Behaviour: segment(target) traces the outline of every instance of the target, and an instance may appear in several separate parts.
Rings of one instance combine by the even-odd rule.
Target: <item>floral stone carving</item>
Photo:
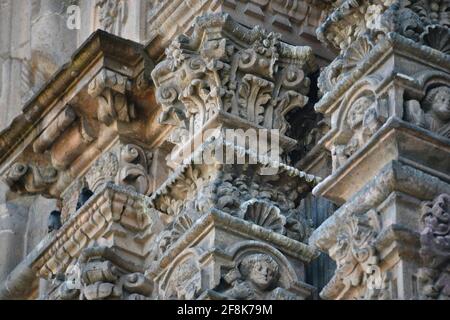
[[[421,247],[420,252],[422,259],[423,267],[418,271],[419,289],[419,294],[422,299],[429,299],[450,300],[450,274],[449,270],[450,266],[450,197],[447,193],[439,196],[431,202],[425,202],[422,207],[422,213],[421,220],[422,230],[420,236]]]
[[[197,19],[194,33],[192,37],[181,36],[170,45],[166,52],[166,59],[156,66],[152,73],[157,90],[156,96],[163,109],[160,118],[161,123],[177,126],[175,142],[182,143],[203,128],[205,124],[217,114],[224,113],[238,117],[258,126],[270,129],[278,129],[283,135],[289,126],[285,118],[286,114],[295,108],[302,108],[308,101],[306,95],[309,90],[310,81],[307,75],[316,69],[310,47],[294,47],[281,42],[278,34],[266,32],[258,27],[249,30],[234,22],[228,15],[217,14],[202,17]]]

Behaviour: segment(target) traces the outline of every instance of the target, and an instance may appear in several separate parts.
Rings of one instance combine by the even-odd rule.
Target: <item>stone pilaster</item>
[[[286,135],[289,124],[285,117],[290,111],[307,105],[310,82],[309,75],[317,69],[310,47],[295,47],[282,42],[279,35],[256,27],[250,30],[238,24],[225,13],[198,17],[192,37],[180,36],[166,49],[166,58],[151,72],[156,88],[156,97],[162,108],[159,120],[173,128],[169,138],[175,145],[169,156],[175,173],[150,197],[150,205],[165,218],[165,226],[152,251],[153,255],[147,274],[155,283],[155,298],[167,299],[308,299],[315,289],[305,283],[305,267],[317,254],[305,244],[311,230],[310,222],[300,213],[300,201],[320,179],[293,168],[284,154],[295,146],[296,141]],[[226,134],[231,131],[253,132],[248,143],[236,142]],[[259,149],[261,140],[270,141],[262,132],[275,132],[276,138],[272,137],[273,148]],[[279,149],[280,155],[274,157],[275,149]]]
[[[337,269],[333,278],[320,294],[325,299],[415,299],[422,295],[417,272],[428,261],[419,255],[421,225],[420,220],[423,203],[448,192],[450,179],[449,173],[450,143],[448,131],[450,124],[450,58],[447,44],[450,34],[445,1],[382,1],[377,3],[354,1],[335,1],[329,7],[330,14],[318,30],[319,37],[326,44],[340,50],[340,54],[322,73],[318,83],[324,96],[315,106],[317,111],[323,113],[331,128],[319,143],[331,152],[333,161],[333,173],[314,189],[314,194],[329,199],[342,206],[310,237],[310,243],[327,253],[336,261]],[[442,279],[435,275],[440,287],[434,295],[441,297]]]

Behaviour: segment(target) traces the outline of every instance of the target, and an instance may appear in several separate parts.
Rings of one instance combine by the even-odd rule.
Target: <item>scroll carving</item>
[[[124,185],[129,187],[139,193],[146,194],[150,187],[150,181],[148,172],[150,159],[147,158],[147,155],[143,149],[135,145],[126,145],[121,148],[120,155],[120,168],[117,174],[116,181],[119,185]]]
[[[416,100],[410,100],[405,103],[405,119],[410,122],[434,132],[447,138],[450,138],[450,87],[446,86],[438,86],[428,91],[422,103],[420,103]]]

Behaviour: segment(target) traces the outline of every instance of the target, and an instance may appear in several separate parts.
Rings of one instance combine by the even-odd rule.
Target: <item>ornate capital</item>
[[[311,48],[291,46],[280,41],[280,35],[272,32],[267,32],[258,27],[249,30],[235,22],[226,14],[204,15],[196,20],[194,33],[191,37],[179,36],[166,51],[166,59],[156,66],[152,74],[157,89],[156,96],[163,109],[160,118],[161,123],[175,125],[191,135],[201,130],[208,121],[220,112],[232,115],[255,126],[270,129],[278,129],[283,135],[289,126],[284,116],[294,108],[300,108],[306,105],[310,82],[308,74],[316,70]]]
[[[105,69],[102,69],[98,75],[90,82],[88,92],[91,96],[98,99],[98,103],[97,116],[99,120],[108,126],[112,124],[116,120],[125,122],[129,122],[135,118],[135,111],[134,104],[127,100],[126,93],[130,86],[128,78],[116,72]]]

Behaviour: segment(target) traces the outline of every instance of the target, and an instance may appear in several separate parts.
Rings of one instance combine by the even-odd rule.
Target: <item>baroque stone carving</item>
[[[234,267],[228,270],[223,276],[224,287],[221,292],[223,296],[229,299],[246,300],[297,300],[298,298],[293,292],[286,290],[280,282],[280,278],[282,270],[278,262],[270,254],[264,253],[247,253],[236,262]]]
[[[131,187],[134,191],[145,194],[149,191],[150,185],[150,181],[148,173],[149,167],[149,159],[147,159],[147,155],[142,148],[135,145],[126,145],[121,148],[120,155],[120,168],[117,174],[116,181],[119,185],[125,185]]]
[[[424,267],[420,269],[418,273],[419,289],[420,298],[425,299],[429,299],[450,300],[450,274],[449,270],[450,264],[450,196],[447,194],[442,194],[432,201],[423,203],[422,209],[421,222],[422,229],[420,235],[421,248],[420,253]]]
[[[336,169],[342,165],[357,151],[364,146],[367,141],[372,137],[385,121],[387,112],[383,105],[380,105],[373,95],[367,95],[359,98],[351,104],[341,128],[344,132],[341,140],[348,142],[345,144],[338,144],[334,147],[333,156],[334,163],[333,164],[334,169]]]
[[[249,31],[232,21],[227,15],[218,14],[205,16],[197,20],[195,31],[193,37],[180,36],[166,51],[166,59],[155,67],[152,74],[157,90],[156,96],[163,109],[160,119],[162,123],[175,125],[187,135],[192,135],[200,130],[214,115],[223,112],[240,117],[256,125],[271,129],[279,129],[283,135],[289,126],[284,116],[294,108],[306,106],[310,81],[307,74],[315,68],[310,48],[290,46],[279,41],[279,35],[266,32],[258,27]],[[249,44],[242,48],[231,40],[233,37]]]
[[[198,261],[195,255],[190,254],[185,257],[182,257],[181,261],[175,261],[173,266],[168,273],[168,274],[162,285],[163,294],[160,298],[167,300],[177,299],[178,300],[192,300],[198,297],[201,289],[201,272]]]
[[[128,6],[127,1],[119,0],[96,0],[95,4],[98,9],[97,15],[100,26],[100,28],[106,31],[117,35],[121,35],[123,26],[126,23],[128,15]]]
[[[105,184],[109,181],[114,181],[117,174],[119,170],[119,162],[118,158],[114,152],[106,152],[98,159],[95,162],[91,167],[89,171],[86,175],[86,179],[89,186],[94,193],[98,190]]]
[[[410,100],[405,103],[405,119],[419,126],[423,127],[447,138],[450,138],[450,87],[446,86],[439,86],[429,90],[421,104],[416,100]]]
[[[109,126],[116,120],[125,122],[129,122],[135,118],[135,108],[133,103],[129,102],[126,96],[126,91],[128,87],[128,79],[124,76],[110,70],[102,69],[102,71],[93,79],[89,85],[88,91],[90,95],[98,99],[98,107],[97,116],[99,120]]]
[[[331,1],[329,8],[330,12],[317,31],[318,38],[325,44],[340,51],[340,55],[328,66],[324,69],[319,80],[319,86],[323,94],[331,91],[334,85],[346,77],[352,69],[365,60],[366,54],[391,32],[395,32],[400,35],[431,47],[448,54],[449,20],[447,16],[448,5],[447,1],[397,1],[385,0],[377,2],[371,1],[364,1],[346,0],[344,1]]]
[[[57,180],[57,171],[52,167],[39,167],[35,165],[17,162],[9,169],[4,178],[5,182],[9,185],[12,190],[19,192],[26,192],[32,194],[45,193],[48,186],[56,182]]]
[[[336,243],[328,250],[331,258],[336,261],[337,266],[334,276],[321,292],[321,297],[328,299],[340,299],[347,298],[352,289],[360,289],[360,293],[357,294],[353,293],[353,297],[365,299],[387,299],[389,294],[387,285],[388,275],[381,270],[378,264],[379,259],[375,245],[375,241],[381,229],[380,222],[377,212],[372,210],[364,214],[356,215],[347,218],[346,222],[339,228]]]
[[[113,299],[132,300],[146,300],[151,294],[153,290],[153,284],[141,273],[129,273],[116,265],[109,259],[119,259],[116,255],[110,253],[110,249],[103,247],[91,247],[83,251],[77,263],[68,268],[64,280],[58,289],[59,298],[63,300],[72,300],[76,299],[85,300],[109,300]]]

